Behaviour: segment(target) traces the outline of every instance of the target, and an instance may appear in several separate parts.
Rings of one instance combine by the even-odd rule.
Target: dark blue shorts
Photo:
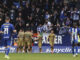
[[[78,40],[74,40],[74,43],[77,44],[78,42]]]
[[[11,46],[11,39],[7,38],[2,39],[4,40],[4,46]]]
[[[72,43],[72,46],[75,46],[76,43],[78,46],[78,40],[74,40]]]

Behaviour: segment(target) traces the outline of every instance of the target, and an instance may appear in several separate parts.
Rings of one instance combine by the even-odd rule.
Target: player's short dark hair
[[[24,29],[22,27],[20,30],[24,31]]]
[[[25,30],[27,31],[31,31],[31,29],[29,28],[27,29]]]
[[[5,20],[10,20],[10,18],[8,17],[6,17]]]
[[[54,31],[52,28],[50,31]]]

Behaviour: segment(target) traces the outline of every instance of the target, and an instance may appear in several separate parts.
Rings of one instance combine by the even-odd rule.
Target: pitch
[[[9,60],[79,60],[80,59],[80,55],[76,56],[78,57],[73,57],[72,54],[49,54],[41,53],[43,54],[37,53],[30,54],[24,53],[25,54],[21,53],[12,53],[14,54],[9,54],[10,58]],[[0,60],[8,60],[4,58],[4,54],[0,53]]]

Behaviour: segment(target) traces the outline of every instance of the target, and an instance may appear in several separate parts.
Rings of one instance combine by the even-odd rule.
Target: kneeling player
[[[25,39],[25,52],[27,50],[27,52],[32,52],[32,32],[29,30],[28,29],[25,33],[24,37]],[[26,48],[27,46],[27,49]]]
[[[53,30],[51,30],[51,32],[48,37],[51,48],[51,53],[53,53],[54,43],[55,35]]]
[[[18,38],[18,42],[17,40],[18,45],[17,52],[23,52],[24,50],[23,51],[24,43],[24,31],[22,29],[19,31]]]

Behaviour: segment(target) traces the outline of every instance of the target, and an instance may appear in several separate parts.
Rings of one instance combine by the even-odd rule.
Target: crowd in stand
[[[79,7],[80,0],[0,0],[0,28],[1,26],[4,22],[6,16],[9,16],[11,20],[11,23],[13,23],[17,31],[21,30],[19,29],[23,29],[25,30],[29,28],[35,33],[38,31],[43,32],[48,32],[52,29],[54,29],[54,32],[57,33],[60,29],[60,27],[66,27],[71,26],[72,28],[73,24],[77,24],[75,25],[80,26],[80,5]]]

